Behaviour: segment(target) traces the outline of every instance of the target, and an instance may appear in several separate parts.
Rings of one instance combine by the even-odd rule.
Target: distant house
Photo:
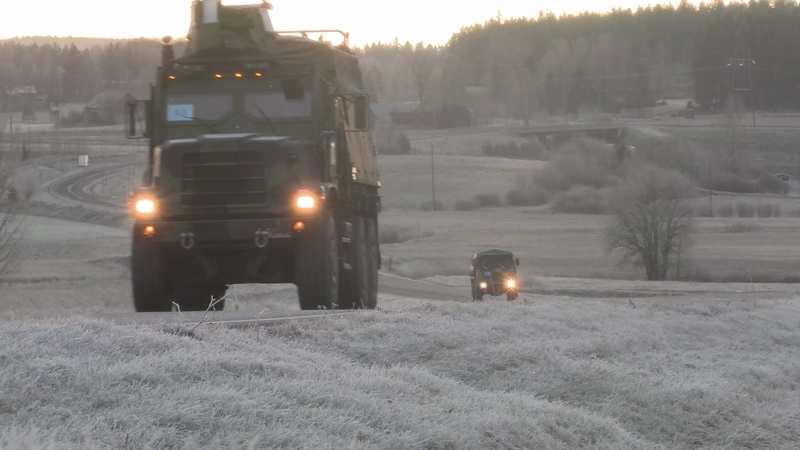
[[[394,116],[400,115],[400,116],[412,114],[420,109],[420,102],[395,102],[393,103],[372,103],[371,107],[375,121],[392,125]]]
[[[70,120],[74,123],[83,122],[83,113],[85,104],[79,103],[71,103],[67,104],[63,104],[56,106],[49,106],[49,116],[51,122],[59,122],[63,119]]]
[[[7,91],[6,93],[10,102],[11,111],[23,111],[23,120],[27,120],[33,116],[33,112],[36,106],[36,102],[38,98],[38,93],[35,86],[20,86]]]
[[[118,124],[123,123],[125,111],[125,106],[128,101],[136,100],[135,97],[126,91],[105,91],[96,95],[84,108],[84,119],[86,123],[93,124]]]
[[[32,101],[39,95],[35,86],[20,86],[22,87],[17,87],[6,92],[8,95],[15,98],[24,99]]]

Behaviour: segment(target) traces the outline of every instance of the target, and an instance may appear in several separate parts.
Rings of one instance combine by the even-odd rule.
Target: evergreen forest
[[[536,17],[507,19],[500,16],[455,31],[448,43],[441,46],[406,42],[376,43],[354,49],[361,59],[364,77],[374,102],[418,102],[428,111],[460,106],[479,107],[485,116],[527,119],[535,113],[576,114],[585,111],[618,112],[623,108],[645,108],[665,99],[691,99],[699,109],[717,110],[736,97],[749,108],[764,110],[796,109],[800,104],[800,50],[800,7],[795,0],[756,0],[727,3],[720,0],[695,5],[685,0],[676,5],[661,5],[564,16],[540,13]],[[34,85],[42,103],[53,104],[88,101],[97,93],[128,82],[150,82],[160,59],[160,43],[156,40],[119,40],[80,46],[66,38],[41,38],[0,40],[0,111],[11,108],[9,96],[14,89]]]

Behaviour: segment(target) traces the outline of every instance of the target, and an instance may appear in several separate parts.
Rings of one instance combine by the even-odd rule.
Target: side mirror
[[[364,131],[368,130],[369,124],[369,106],[368,97],[364,95],[359,95],[355,97],[355,128],[359,130]]]
[[[151,137],[149,127],[151,112],[151,101],[130,101],[126,103],[126,137],[129,139],[139,139]]]
[[[515,259],[515,263],[518,267],[520,265],[520,261],[519,258],[517,258]]]

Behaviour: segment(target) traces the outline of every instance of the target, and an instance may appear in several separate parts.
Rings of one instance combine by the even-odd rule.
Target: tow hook
[[[195,237],[193,233],[189,232],[185,232],[180,235],[180,242],[182,249],[189,250],[193,248],[195,244]]]
[[[260,249],[266,248],[269,238],[269,232],[260,229],[255,232],[255,245]]]

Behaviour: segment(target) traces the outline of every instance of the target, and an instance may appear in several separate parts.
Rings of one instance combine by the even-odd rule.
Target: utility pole
[[[566,64],[564,64],[562,74],[562,111],[563,119],[566,125],[566,114],[567,116],[566,109],[566,77],[567,73]]]
[[[432,143],[431,148],[431,175],[432,197],[432,210],[435,211],[437,210],[436,205],[435,189],[434,162],[434,147]]]
[[[756,122],[755,105],[752,87],[752,75],[751,66],[757,62],[750,57],[748,51],[748,56],[744,58],[728,58],[727,66],[731,68],[732,86],[732,92],[748,92],[751,105],[753,127],[756,128]],[[746,68],[747,82],[747,87],[741,86],[737,86],[736,69],[739,68]]]
[[[712,184],[711,169],[712,167],[711,162],[708,162],[708,184],[709,206],[709,217],[713,217],[714,216],[713,212],[712,193],[712,188],[713,182]]]
[[[13,153],[13,134],[14,130],[13,119],[13,109],[10,109],[9,120],[9,153]]]

